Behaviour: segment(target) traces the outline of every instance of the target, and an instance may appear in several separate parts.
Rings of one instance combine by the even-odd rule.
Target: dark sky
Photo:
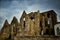
[[[60,0],[0,0],[0,29],[1,29],[5,19],[8,19],[9,23],[10,23],[14,15],[15,16],[16,16],[18,20],[19,20],[22,14],[23,10],[26,10],[27,13],[34,11],[40,10],[40,12],[42,12],[50,10],[54,10],[57,14],[58,18],[57,16],[59,22],[60,20],[59,16],[60,18]]]

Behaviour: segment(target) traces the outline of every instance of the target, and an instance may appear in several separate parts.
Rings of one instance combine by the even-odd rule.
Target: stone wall
[[[60,40],[60,36],[52,36],[46,35],[44,36],[25,36],[15,37],[14,40]]]

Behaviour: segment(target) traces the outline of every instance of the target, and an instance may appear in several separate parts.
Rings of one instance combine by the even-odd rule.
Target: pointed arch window
[[[43,35],[43,29],[41,32],[41,35]]]
[[[23,23],[24,27],[22,28],[25,28],[25,20],[27,19],[23,18],[23,21],[24,25]]]
[[[50,24],[50,14],[49,13],[47,14],[48,20],[48,24]]]
[[[57,35],[60,35],[60,30],[58,26],[57,29]]]
[[[50,24],[50,18],[48,18],[48,24]]]
[[[23,21],[25,21],[25,18],[23,18]]]
[[[31,20],[34,21],[34,17],[30,17]]]
[[[50,18],[50,14],[48,12],[47,17]]]
[[[13,24],[13,27],[15,27],[15,24]]]

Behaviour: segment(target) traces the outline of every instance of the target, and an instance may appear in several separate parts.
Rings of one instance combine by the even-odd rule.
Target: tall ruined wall
[[[42,15],[42,19],[43,19],[42,25],[43,24],[43,31],[44,31],[44,35],[48,34],[48,35],[54,35],[54,26],[57,23],[57,14],[52,10],[47,12],[44,12],[40,14]],[[41,20],[42,21],[42,20]]]
[[[9,37],[10,35],[10,25],[6,19],[3,26],[3,27],[0,32],[0,40],[3,40]]]
[[[22,15],[20,20],[20,24],[22,32],[22,36],[26,36],[29,35],[27,36],[31,35],[29,36],[38,35],[54,35],[54,26],[57,22],[57,17],[55,16],[57,16],[55,12],[52,10],[50,11],[49,11],[41,13],[39,11],[37,12],[32,12],[28,14],[26,14],[25,10]]]
[[[54,33],[54,25],[57,23],[57,14],[55,12],[51,10],[51,11],[47,11],[47,12],[40,13],[38,10],[37,12],[31,12],[32,13],[26,14],[26,12],[24,10],[22,15],[20,19],[20,23],[18,22],[17,18],[14,16],[12,21],[10,25],[7,21],[5,23],[3,27],[2,32],[0,34],[1,35],[0,38],[1,38],[1,40],[5,39],[5,38],[10,38],[15,40],[27,40],[28,39],[28,40],[34,40],[35,39],[35,40],[52,40],[52,39],[55,40],[56,39],[56,40],[59,40],[59,37],[56,38],[54,35],[55,33]],[[2,35],[5,35],[5,36],[2,36]],[[52,35],[52,36],[49,36],[49,35]],[[45,37],[44,35],[46,35]],[[21,37],[23,37],[21,38]],[[27,37],[25,38],[25,37]],[[4,38],[2,39],[2,38]],[[6,30],[7,30],[7,31]],[[47,36],[48,35],[48,36]],[[55,39],[54,39],[55,38]]]

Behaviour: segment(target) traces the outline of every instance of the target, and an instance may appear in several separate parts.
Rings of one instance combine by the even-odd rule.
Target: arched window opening
[[[32,17],[29,18],[33,21],[34,21],[34,18]]]
[[[15,27],[15,24],[12,25]]]
[[[40,27],[42,27],[42,22],[40,20]]]
[[[41,32],[41,35],[43,35],[43,29]]]
[[[24,27],[23,27],[25,30],[25,20],[27,19],[23,18],[23,23]]]
[[[59,31],[60,31],[58,26],[57,28],[57,34],[59,35],[60,34]]]
[[[24,22],[24,29],[25,27],[25,20]]]
[[[23,21],[25,21],[25,18],[23,18]]]
[[[31,17],[29,18],[32,20],[35,18]]]
[[[46,29],[46,33],[48,36],[49,32],[49,31],[50,30]]]
[[[50,18],[50,14],[48,12],[47,17]]]
[[[47,14],[48,20],[48,24],[50,24],[50,14],[49,13]]]
[[[48,18],[48,24],[50,24],[50,18]]]

